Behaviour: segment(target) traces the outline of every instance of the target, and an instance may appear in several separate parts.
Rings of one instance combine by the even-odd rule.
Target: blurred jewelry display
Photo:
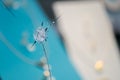
[[[37,28],[33,35],[34,36],[34,40],[35,40],[32,46],[30,47],[34,47],[35,44],[38,43],[42,44],[43,49],[45,58],[41,59],[41,61],[38,65],[42,67],[44,70],[44,74],[43,72],[44,75],[43,80],[55,80],[55,79],[52,75],[51,69],[48,58],[48,54],[47,49],[45,45],[47,40],[47,35],[46,34],[48,30],[51,26],[55,26],[55,22],[56,24],[55,20],[56,22],[60,17],[61,16],[57,17],[55,18],[57,19],[52,20],[51,24],[49,24],[51,25],[45,28],[42,27],[44,27],[44,23],[42,22],[40,27]]]
[[[30,59],[23,55],[22,54],[22,53],[15,48],[6,38],[2,33],[1,31],[0,34],[0,40],[8,47],[10,51],[18,57],[25,62],[30,64],[33,65],[40,67],[44,69],[43,76],[44,74],[43,79],[44,80],[55,80],[55,78],[53,77],[51,72],[49,63],[47,54],[48,54],[45,44],[45,43],[47,40],[46,32],[48,31],[48,27],[46,28],[42,28],[43,24],[43,22],[41,23],[41,27],[38,27],[33,36],[34,36],[35,41],[34,42],[34,43],[29,46],[30,51],[35,50],[31,48],[35,48],[34,44],[35,46],[35,43],[39,42],[37,43],[41,43],[43,48],[45,58],[44,56],[40,61],[41,62],[36,62]],[[27,42],[26,38],[23,38],[22,43],[25,47],[27,43]],[[56,22],[52,23],[52,24],[56,24],[54,23]]]
[[[46,58],[43,57],[40,61],[41,62],[36,62],[30,59],[23,55],[22,54],[22,53],[15,48],[5,37],[0,31],[0,39],[9,49],[12,53],[25,62],[32,65],[37,66],[44,69],[44,74],[43,72],[44,78],[47,78],[42,80],[46,80],[49,79],[50,73],[50,71],[47,71],[50,69],[50,65],[48,69],[47,64],[49,63],[46,63]],[[53,79],[53,76],[52,75],[50,80],[56,80],[54,79],[56,78]],[[45,48],[44,46],[44,49],[46,52]],[[47,54],[46,55],[47,57]]]
[[[47,41],[46,37],[47,39],[46,35],[46,31],[47,33],[48,28],[42,28],[43,25],[43,21],[41,24],[41,27],[38,27],[35,32],[34,34],[34,38],[35,40],[32,46],[33,47],[37,42],[42,44],[42,46],[44,51],[44,55],[46,59],[47,67],[48,65],[48,71],[46,72],[48,77],[48,74],[50,76],[50,80],[52,80],[52,76],[49,63],[47,53],[48,55],[47,49],[46,51],[45,41]]]
[[[41,58],[40,62],[37,62],[29,58],[24,55],[11,44],[7,39],[1,31],[0,34],[0,41],[2,41],[8,48],[11,52],[23,61],[29,64],[39,67],[44,69],[43,76],[44,74],[44,79],[42,80],[54,80],[56,79],[52,76],[51,72],[50,68],[51,70],[48,60],[48,58],[47,53],[48,55],[47,49],[45,45],[46,40],[47,42],[46,32],[48,31],[49,27],[45,28],[42,28],[43,24],[43,21],[41,24],[41,27],[38,27],[34,34],[34,38],[35,40],[34,44],[30,43],[27,42],[27,40],[26,36],[23,35],[23,38],[21,42],[22,42],[23,46],[25,46],[28,50],[29,51],[31,52],[34,51],[36,46],[34,46],[37,42],[42,44],[42,46],[44,53],[45,58],[44,60],[42,59]],[[12,11],[17,10],[20,8],[25,4],[25,0],[16,0],[18,1],[14,0],[2,0],[0,1],[5,8],[11,15],[15,16],[15,13]],[[59,19],[59,17],[56,18],[56,19],[52,21],[50,25],[54,26],[55,22],[55,21]]]

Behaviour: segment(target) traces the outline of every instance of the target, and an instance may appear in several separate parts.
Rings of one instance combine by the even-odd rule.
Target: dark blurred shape
[[[117,44],[119,47],[120,50],[120,12],[115,13],[113,12],[108,11],[109,16],[110,14],[111,21],[113,25],[115,35],[116,41],[117,39]]]
[[[2,80],[1,76],[0,79],[1,80]]]
[[[42,7],[44,11],[50,20],[52,20],[52,21],[56,19],[56,17],[52,8],[53,3],[57,1],[80,1],[78,0],[37,0],[38,2]]]
[[[52,10],[52,5],[55,0],[38,0],[38,2],[42,7],[44,11],[50,20],[51,20],[55,19],[55,15],[53,9]]]
[[[119,48],[120,51],[120,34],[117,34],[117,32],[115,35]]]
[[[118,0],[104,0],[106,8],[107,11],[109,16],[110,16],[111,21],[113,25],[114,30],[116,39],[120,50],[120,1]]]

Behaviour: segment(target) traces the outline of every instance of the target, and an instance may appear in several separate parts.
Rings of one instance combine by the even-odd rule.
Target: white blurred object
[[[26,0],[0,0],[3,2],[4,6],[10,9],[18,10],[20,8],[26,5]]]
[[[70,59],[74,65],[78,73],[83,76],[84,80],[99,80],[103,79],[114,80],[120,80],[120,65],[119,52],[115,42],[113,33],[112,26],[108,17],[104,9],[105,9],[103,5],[99,2],[95,1],[76,1],[74,2],[56,2],[53,7],[55,12],[57,16],[61,14],[62,14],[61,18],[58,23],[59,27],[58,27],[60,32],[64,38],[67,50],[68,50]],[[99,70],[103,70],[101,71],[99,73]]]
[[[17,10],[18,9],[19,9],[21,5],[20,2],[16,1],[14,1],[12,5],[13,9]]]
[[[36,47],[37,46],[30,47],[34,44],[30,43],[26,45],[28,51],[31,52],[35,51]]]
[[[79,0],[82,1],[99,1],[103,3],[104,3],[104,4],[108,10],[112,12],[116,12],[120,11],[120,0]]]

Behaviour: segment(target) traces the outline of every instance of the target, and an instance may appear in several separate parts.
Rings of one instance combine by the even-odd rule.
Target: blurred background
[[[51,74],[52,76],[52,80],[120,80],[120,52],[119,54],[120,46],[120,0],[0,0],[0,80],[50,80],[50,73],[48,69],[48,64],[50,65]],[[34,36],[35,31],[38,27],[42,27],[44,29],[48,28],[48,31],[46,33],[46,38],[44,42],[47,53],[49,63],[47,63],[46,57],[44,55],[44,48],[41,43],[37,43],[32,47],[31,47],[35,41]]]

